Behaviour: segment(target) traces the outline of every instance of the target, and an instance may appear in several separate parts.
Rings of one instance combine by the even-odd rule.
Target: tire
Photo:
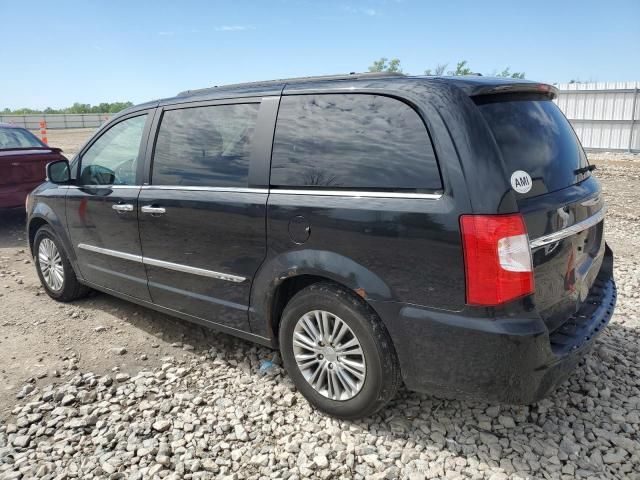
[[[91,289],[79,283],[66,253],[57,237],[49,225],[44,225],[35,233],[33,250],[34,254],[34,261],[40,281],[46,292],[50,297],[58,301],[65,302],[69,302],[86,296]],[[59,254],[59,267],[58,272],[62,271],[62,279],[58,288],[57,281],[61,280],[56,274],[56,280],[51,280],[51,276],[45,273],[48,269],[44,262],[47,255],[42,255],[40,249],[44,243],[43,250],[54,253],[53,257],[57,260],[55,253]],[[55,248],[47,250],[44,246],[50,247],[52,243]]]
[[[390,338],[380,319],[363,300],[344,288],[331,283],[316,283],[298,292],[287,304],[282,315],[279,332],[280,348],[284,366],[298,389],[315,408],[332,416],[343,419],[356,419],[372,415],[388,403],[395,395],[401,382],[398,360]],[[323,336],[316,328],[316,339],[324,337],[325,341],[316,341],[311,349],[309,340],[314,330],[308,325],[322,325],[326,320],[324,331],[329,333]],[[336,332],[336,324],[342,332],[342,322],[350,329],[337,341],[340,334]],[[351,355],[336,352],[358,352],[358,345],[353,346],[353,337],[359,345],[361,354]]]

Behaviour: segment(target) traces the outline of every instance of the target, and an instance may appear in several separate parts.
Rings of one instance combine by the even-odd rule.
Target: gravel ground
[[[640,178],[640,160],[616,156],[594,157],[608,202],[607,238],[614,250],[619,291],[618,309],[611,324],[572,377],[547,399],[530,406],[501,406],[472,402],[450,401],[405,391],[376,416],[357,422],[338,421],[313,411],[283,372],[278,353],[225,335],[211,332],[99,293],[70,305],[57,305],[43,293],[24,247],[22,216],[0,216],[0,479],[7,478],[262,478],[477,478],[640,478],[640,257],[640,214],[637,207]]]

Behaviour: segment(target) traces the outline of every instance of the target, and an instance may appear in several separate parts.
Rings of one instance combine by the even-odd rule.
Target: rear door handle
[[[113,204],[111,208],[119,213],[124,212],[131,212],[134,210],[134,206],[131,204]]]
[[[149,213],[155,215],[161,215],[165,213],[167,213],[166,212],[165,208],[161,207],[151,206],[153,205],[149,205],[141,207],[141,211],[144,213]]]

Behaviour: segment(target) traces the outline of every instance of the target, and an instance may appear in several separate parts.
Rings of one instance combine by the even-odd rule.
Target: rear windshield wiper
[[[587,166],[576,169],[574,171],[575,174],[583,174],[589,172],[590,172],[596,169],[596,165],[594,164],[590,165],[587,165]]]

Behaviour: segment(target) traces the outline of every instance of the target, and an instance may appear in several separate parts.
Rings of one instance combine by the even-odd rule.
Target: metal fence
[[[101,113],[95,114],[43,114],[21,115],[8,115],[0,114],[0,123],[8,123],[27,128],[28,129],[35,130],[40,128],[40,121],[46,121],[48,129],[88,128],[97,128],[110,119],[115,114]]]
[[[560,91],[559,96],[555,101],[570,121],[585,148],[595,150],[635,152],[640,152],[640,82],[599,82],[597,83],[585,83],[563,84],[556,85]]]

